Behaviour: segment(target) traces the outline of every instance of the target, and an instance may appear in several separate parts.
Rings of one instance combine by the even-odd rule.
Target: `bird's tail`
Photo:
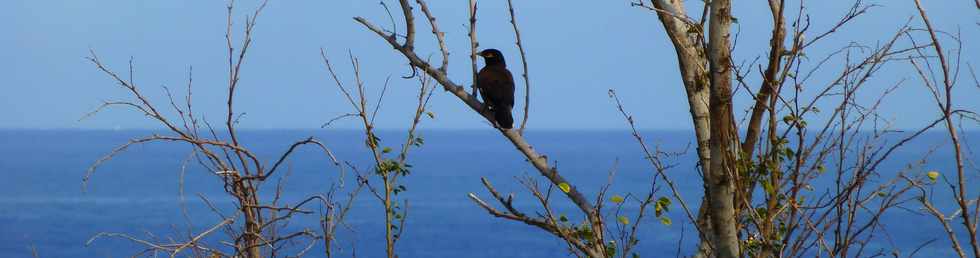
[[[509,129],[513,128],[513,118],[511,112],[511,107],[500,107],[494,109],[494,115],[497,122],[502,128]]]

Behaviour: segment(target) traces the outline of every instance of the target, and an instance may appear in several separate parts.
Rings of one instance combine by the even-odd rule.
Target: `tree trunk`
[[[732,112],[730,49],[730,35],[731,15],[730,0],[716,0],[711,2],[708,41],[708,52],[711,84],[709,101],[711,137],[709,141],[711,159],[709,164],[706,183],[707,193],[711,223],[714,229],[714,249],[716,257],[727,258],[739,257],[739,240],[737,234],[736,215],[734,205],[734,176],[738,175],[735,164],[737,138],[733,129]]]
[[[697,142],[697,151],[699,158],[699,165],[702,171],[706,171],[711,157],[709,146],[710,134],[709,107],[709,84],[707,72],[707,62],[701,39],[700,28],[694,27],[678,17],[687,17],[681,1],[652,0],[654,7],[664,11],[656,13],[672,42],[677,56],[678,64],[687,97]],[[709,257],[713,232],[709,219],[707,199],[703,199],[696,223],[698,227],[700,240],[696,257]],[[701,173],[705,182],[709,181],[710,173]]]
[[[260,226],[262,223],[259,213],[258,204],[256,193],[251,187],[240,181],[236,183],[235,195],[239,200],[241,208],[245,221],[244,233],[242,231],[242,241],[243,248],[238,252],[244,252],[244,257],[253,258],[261,258],[261,231]]]

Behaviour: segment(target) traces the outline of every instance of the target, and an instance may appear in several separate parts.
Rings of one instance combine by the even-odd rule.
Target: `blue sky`
[[[114,69],[124,73],[130,56],[134,58],[137,84],[163,108],[167,103],[160,86],[182,89],[187,80],[188,68],[194,66],[195,109],[213,121],[222,119],[227,73],[224,36],[225,22],[225,1],[161,0],[131,1],[13,0],[0,9],[0,59],[0,128],[154,128],[159,126],[131,110],[115,109],[81,121],[82,116],[105,100],[126,99],[130,96],[84,59],[92,48]],[[530,65],[532,87],[531,129],[596,129],[625,128],[625,124],[605,92],[616,89],[642,129],[690,129],[690,121],[672,47],[654,13],[630,6],[628,0],[598,1],[515,1]],[[364,82],[375,97],[388,75],[393,80],[377,123],[382,128],[402,128],[409,124],[417,81],[398,78],[408,72],[404,59],[379,38],[350,19],[362,15],[376,24],[391,28],[386,14],[377,1],[340,0],[272,0],[256,27],[254,46],[245,64],[235,110],[246,112],[241,128],[317,128],[332,117],[349,112],[350,108],[332,82],[319,58],[319,48],[325,48],[346,82],[353,82],[346,55],[349,50],[361,59]],[[884,116],[900,128],[915,128],[936,117],[936,109],[906,63],[897,63],[883,69],[867,87],[868,97],[905,78],[909,81],[882,106]],[[815,47],[807,56],[821,56],[852,41],[875,46],[915,14],[913,1],[877,1],[881,6]],[[432,1],[431,5],[451,47],[450,76],[459,84],[470,84],[465,1]],[[734,10],[740,33],[735,59],[748,61],[766,53],[770,21],[764,1],[737,1]],[[482,46],[502,49],[515,76],[520,73],[519,60],[506,11],[506,1],[480,1],[478,34]],[[978,11],[970,0],[924,1],[937,27],[949,30],[959,29],[967,47],[978,42]],[[486,128],[486,123],[451,95],[440,90],[434,95],[431,108],[438,118],[423,125],[427,128]],[[813,1],[808,8],[814,32],[825,30],[845,12],[851,1]],[[977,91],[964,70],[956,102],[964,109],[980,110]],[[423,20],[419,18],[418,53],[438,59],[438,52]],[[257,2],[239,1],[235,19],[239,26]],[[963,50],[963,63],[979,60],[976,48]],[[740,119],[747,100],[743,93],[735,107]],[[828,69],[816,78],[825,83],[838,69]],[[336,123],[337,128],[357,127],[354,120]]]

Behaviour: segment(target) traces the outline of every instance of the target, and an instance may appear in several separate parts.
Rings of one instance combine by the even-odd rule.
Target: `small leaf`
[[[567,222],[568,220],[567,216],[563,214],[561,214],[559,218],[559,221],[563,222]]]
[[[668,209],[671,204],[671,200],[669,198],[665,197],[660,197],[657,202],[659,204],[665,209]]]
[[[617,204],[621,203],[625,200],[624,197],[623,197],[619,195],[615,195],[610,198],[610,201]]]
[[[670,226],[672,223],[671,219],[668,217],[660,217],[660,221],[663,225]]]
[[[941,174],[937,171],[929,171],[928,173],[927,171],[927,176],[931,181],[935,182],[938,178],[940,175]]]
[[[429,111],[427,111],[426,114],[429,118],[433,119],[435,118],[435,114],[433,112]]]
[[[393,150],[389,147],[384,147],[382,151],[384,153],[389,153]]]
[[[629,219],[625,216],[619,216],[617,219],[618,222],[624,225],[629,225],[630,223]]]
[[[795,116],[791,115],[787,115],[782,118],[782,119],[784,123],[789,124],[790,124],[797,119]]]
[[[786,148],[787,149],[783,149],[783,153],[787,159],[795,157],[795,153],[792,149]]]
[[[660,217],[664,211],[669,211],[669,206],[671,203],[670,199],[666,197],[660,197],[655,204],[655,216]]]
[[[569,193],[571,189],[569,184],[564,182],[560,183],[559,182],[558,186],[563,192],[568,193]]]

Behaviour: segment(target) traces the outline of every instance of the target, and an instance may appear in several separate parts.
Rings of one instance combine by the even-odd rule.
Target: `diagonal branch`
[[[426,73],[442,85],[445,90],[450,92],[489,122],[493,121],[492,115],[483,108],[483,104],[474,96],[466,92],[465,88],[451,81],[446,74],[423,60],[413,51],[399,44],[394,36],[388,35],[380,28],[360,16],[353,19],[384,39],[396,50],[406,57],[412,66],[422,69]],[[552,184],[557,185],[564,183],[571,185],[566,179],[559,174],[557,170],[549,165],[545,157],[537,153],[518,131],[498,128],[501,134],[509,140],[526,157],[542,176],[546,177]],[[572,185],[566,195],[581,211],[592,219],[597,219],[594,214],[592,204]]]
[[[449,56],[449,52],[445,42],[445,33],[440,31],[437,24],[435,16],[430,12],[427,5],[425,1],[420,0],[416,0],[431,26],[433,35],[435,36],[438,42],[440,51],[442,55],[442,62],[439,70],[445,72],[447,71]]]
[[[482,183],[495,199],[507,210],[506,212],[498,210],[485,202],[472,193],[468,194],[469,198],[493,216],[506,219],[522,222],[528,225],[535,226],[563,239],[569,244],[592,257],[601,257],[578,239],[575,238],[567,232],[552,219],[548,220],[539,218],[532,218],[517,210],[512,204],[512,197],[504,198],[485,178],[481,178]],[[540,199],[540,192],[531,187],[532,192]],[[546,206],[546,202],[541,202]]]

